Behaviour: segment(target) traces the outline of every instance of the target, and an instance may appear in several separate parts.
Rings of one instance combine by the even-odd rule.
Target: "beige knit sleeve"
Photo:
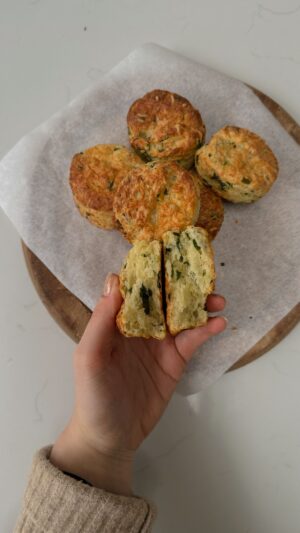
[[[111,494],[103,490],[91,487],[64,474],[50,463],[48,459],[52,447],[42,449],[35,455],[28,485],[24,497],[23,507],[15,529],[15,533],[78,533],[111,533],[116,532],[145,533],[150,532],[155,513],[154,508],[146,500],[136,497],[130,497]]]

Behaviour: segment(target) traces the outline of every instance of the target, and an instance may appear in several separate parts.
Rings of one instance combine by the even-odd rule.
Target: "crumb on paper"
[[[220,266],[225,266],[225,262],[220,262]]]
[[[83,30],[86,31],[87,31],[87,26],[84,26]]]
[[[233,331],[237,330],[239,328],[236,326],[232,326],[231,329]]]

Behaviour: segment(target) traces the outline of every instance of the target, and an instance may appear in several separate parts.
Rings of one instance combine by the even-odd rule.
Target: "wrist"
[[[113,449],[99,449],[90,444],[75,424],[71,422],[59,437],[53,447],[50,456],[50,460],[55,466],[61,470],[77,476],[85,480],[95,487],[100,488],[113,493],[125,495],[131,495],[133,453],[120,453]]]

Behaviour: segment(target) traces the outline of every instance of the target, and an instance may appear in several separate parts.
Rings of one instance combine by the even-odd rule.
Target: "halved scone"
[[[207,297],[214,289],[215,274],[213,252],[208,234],[203,228],[190,226],[182,232],[168,231],[163,236],[163,246],[165,273],[166,310],[166,317],[168,328],[171,334],[175,335],[182,330],[201,326],[207,322],[207,314],[205,307]]]
[[[155,240],[150,242],[144,241],[138,241],[130,250],[125,260],[120,273],[120,290],[124,300],[117,317],[117,325],[122,334],[129,337],[139,337],[164,339],[166,332],[165,320],[163,311],[162,298],[161,265],[161,250],[162,246],[159,241]]]

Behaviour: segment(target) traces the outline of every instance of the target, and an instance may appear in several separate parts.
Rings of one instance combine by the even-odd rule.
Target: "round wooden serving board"
[[[42,301],[53,318],[66,333],[77,343],[80,339],[91,315],[91,311],[74,295],[63,286],[60,282],[22,241],[22,245],[26,263],[31,279]],[[300,320],[300,302],[295,307],[246,353],[229,369],[232,370],[239,368],[253,361],[261,356],[281,341],[294,327]],[[251,87],[252,90],[291,136],[300,144],[300,127],[288,113],[270,98],[259,91]]]

